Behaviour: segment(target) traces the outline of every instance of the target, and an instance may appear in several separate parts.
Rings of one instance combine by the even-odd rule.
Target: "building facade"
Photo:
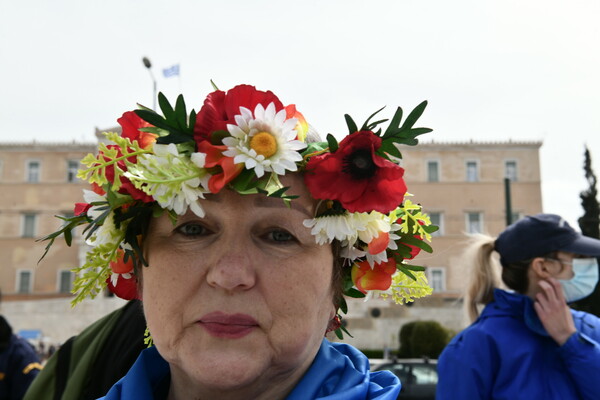
[[[57,230],[61,223],[54,215],[70,216],[73,212],[73,206],[76,201],[82,201],[82,189],[88,187],[76,177],[81,158],[87,154],[96,150],[96,143],[57,143],[53,144],[32,142],[19,144],[4,143],[0,144],[0,284],[4,300],[32,299],[39,298],[69,296],[73,277],[71,269],[79,265],[81,244],[75,238],[72,247],[67,246],[60,237],[43,260],[38,264],[47,243],[36,242],[37,239]]]

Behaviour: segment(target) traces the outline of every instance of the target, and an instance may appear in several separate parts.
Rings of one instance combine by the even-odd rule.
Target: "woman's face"
[[[261,195],[241,195],[226,189],[201,201],[207,215],[203,219],[190,212],[180,217],[174,226],[166,215],[151,221],[145,245],[149,266],[143,269],[142,297],[148,325],[158,350],[171,366],[172,377],[171,390],[189,389],[196,395],[199,391],[210,390],[222,393],[228,390],[250,393],[253,388],[260,392],[272,384],[289,391],[310,365],[319,347],[329,320],[335,315],[331,286],[333,256],[330,246],[319,246],[302,221],[313,216],[314,201],[308,193],[299,174],[287,176],[283,183],[291,188],[288,193],[301,195],[287,207],[282,200]]]

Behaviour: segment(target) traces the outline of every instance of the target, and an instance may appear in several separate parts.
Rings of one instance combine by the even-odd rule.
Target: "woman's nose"
[[[249,253],[245,252],[238,252],[232,253],[226,252],[221,258],[216,261],[214,265],[210,266],[206,278],[209,285],[216,288],[220,288],[230,292],[238,290],[247,290],[253,287],[256,282],[256,275],[253,262]]]

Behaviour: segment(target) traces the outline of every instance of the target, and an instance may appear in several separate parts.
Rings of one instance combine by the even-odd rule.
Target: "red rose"
[[[368,131],[360,131],[346,137],[340,142],[338,150],[334,153],[327,153],[310,158],[306,168],[305,182],[314,199],[338,200],[349,212],[369,212],[374,210],[386,214],[393,210],[401,204],[407,189],[403,177],[404,169],[392,162],[374,153],[381,145],[381,139],[372,132]]]
[[[227,132],[227,124],[235,124],[235,116],[240,114],[240,107],[245,107],[254,112],[255,107],[260,104],[266,108],[271,102],[275,104],[276,111],[280,111],[284,108],[282,104],[275,94],[270,91],[265,92],[257,90],[254,86],[246,85],[240,85],[231,89],[226,93],[222,91],[216,91],[209,94],[205,100],[203,105],[197,115],[194,130],[194,138],[197,144],[206,140],[210,140],[212,133],[222,130]]]
[[[145,149],[153,145],[158,135],[152,133],[139,131],[140,128],[152,127],[152,125],[142,119],[133,111],[127,111],[116,121],[122,126],[122,132],[121,136],[127,138],[132,142],[137,141],[140,147]]]

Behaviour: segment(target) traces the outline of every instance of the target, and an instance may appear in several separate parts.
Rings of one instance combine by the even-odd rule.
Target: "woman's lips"
[[[252,317],[248,315],[239,313],[233,314],[228,314],[220,312],[213,312],[203,316],[198,322],[211,336],[222,338],[232,338],[230,339],[240,338],[245,336],[252,332],[258,325],[257,321]]]

